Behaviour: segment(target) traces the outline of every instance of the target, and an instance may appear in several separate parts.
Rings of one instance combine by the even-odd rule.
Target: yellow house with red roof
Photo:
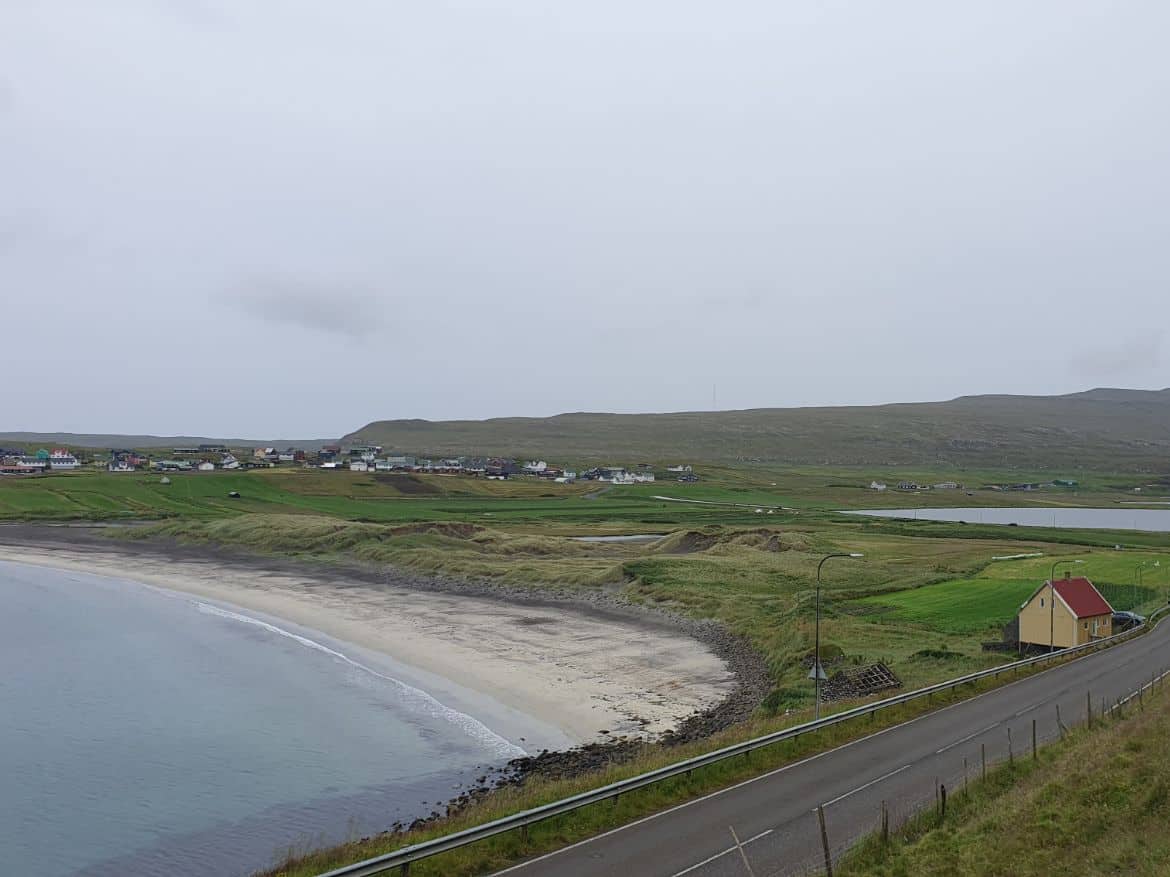
[[[1112,635],[1113,608],[1088,578],[1082,577],[1069,577],[1067,573],[1064,579],[1046,581],[1022,606],[1019,613],[1019,638],[1021,643],[1058,648],[1068,648]]]

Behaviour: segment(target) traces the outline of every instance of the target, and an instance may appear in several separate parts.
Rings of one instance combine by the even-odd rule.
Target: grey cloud
[[[1056,393],[1123,381],[1162,385],[1167,353],[1150,327],[1170,325],[1166,210],[1170,197],[1170,114],[1159,111],[1170,76],[1170,4],[1055,0],[945,4],[906,0],[883,3],[668,2],[550,4],[544,0],[396,4],[356,0],[342,14],[314,0],[107,0],[102,3],[7,2],[0,16],[0,74],[10,94],[0,117],[0,293],[17,302],[48,303],[58,318],[32,321],[4,335],[0,363],[14,372],[38,362],[37,381],[10,381],[2,414],[31,428],[174,434],[336,435],[377,417],[459,418],[581,410],[675,410],[707,406],[715,382],[721,407],[933,399],[980,392]],[[132,374],[151,406],[130,394],[95,393],[79,374]],[[352,374],[397,376],[392,382],[338,381],[338,368],[304,368],[316,353]],[[259,404],[239,374],[281,389],[296,372],[296,398],[275,389]]]
[[[247,283],[231,296],[229,301],[239,306],[252,318],[273,326],[283,325],[356,339],[365,339],[380,328],[382,321],[378,302],[370,296],[325,284],[314,284],[299,280],[280,278],[264,278]]]

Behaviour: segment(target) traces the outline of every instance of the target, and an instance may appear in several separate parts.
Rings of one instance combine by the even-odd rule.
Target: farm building
[[[1067,648],[1111,635],[1113,609],[1089,579],[1082,577],[1069,578],[1067,574],[1064,579],[1046,581],[1022,606],[1018,615],[1020,643],[1059,648]]]

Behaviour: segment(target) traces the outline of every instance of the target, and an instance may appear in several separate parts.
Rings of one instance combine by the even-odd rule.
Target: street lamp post
[[[823,671],[820,659],[820,630],[821,608],[821,569],[827,561],[834,558],[849,558],[858,559],[864,557],[864,553],[851,552],[849,553],[832,553],[822,558],[817,567],[816,588],[816,615],[814,661],[813,669],[815,701],[814,706],[814,718],[819,720],[820,712],[820,694]]]
[[[1052,565],[1049,582],[1050,592],[1048,596],[1050,608],[1050,652],[1054,651],[1054,618],[1055,592],[1055,574],[1057,566],[1064,563],[1075,564],[1082,564],[1083,560],[1057,560]]]

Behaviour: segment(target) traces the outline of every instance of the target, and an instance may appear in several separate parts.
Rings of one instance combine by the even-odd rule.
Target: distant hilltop
[[[949,401],[858,406],[786,408],[652,414],[569,413],[543,418],[497,418],[479,421],[382,420],[373,422],[341,438],[342,446],[368,444],[435,455],[470,453],[580,461],[693,459],[714,462],[754,462],[787,464],[956,466],[1007,468],[1169,471],[1170,467],[1170,388],[1156,391],[1100,388],[1061,396],[982,395],[961,397]]]
[[[0,445],[39,446],[60,446],[95,449],[106,448],[134,448],[141,449],[210,446],[221,446],[233,448],[247,448],[259,446],[297,447],[309,450],[319,450],[322,446],[333,443],[336,439],[268,439],[264,440],[246,439],[226,439],[202,437],[104,434],[13,432],[0,432]]]

